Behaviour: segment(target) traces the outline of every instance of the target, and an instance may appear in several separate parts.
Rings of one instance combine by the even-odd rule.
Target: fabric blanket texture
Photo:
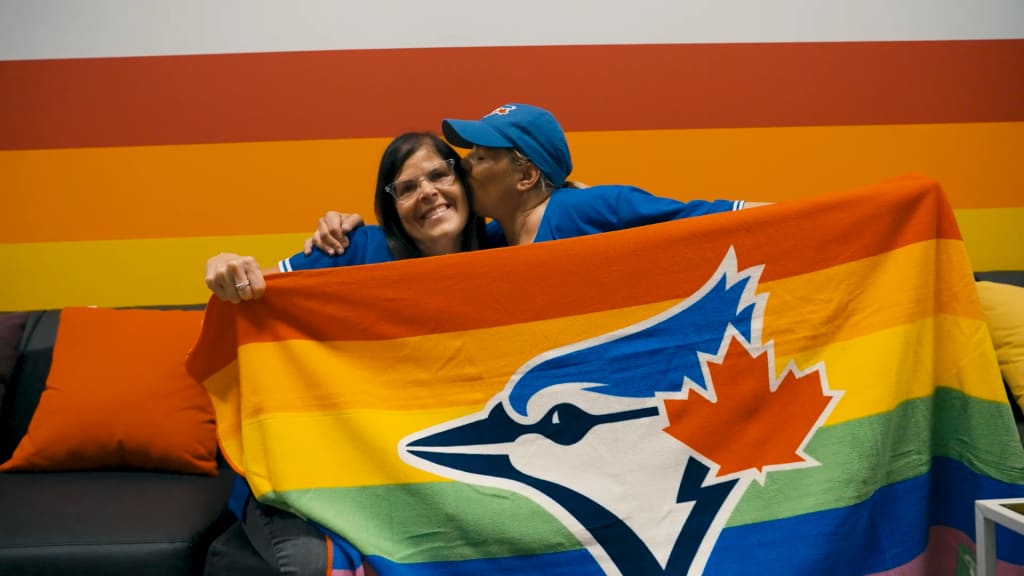
[[[358,267],[272,275],[264,299],[235,306],[212,298],[188,367],[213,398],[222,450],[261,501],[295,512],[322,527],[331,540],[333,574],[423,575],[518,574],[568,575],[759,574],[763,575],[968,574],[974,562],[974,500],[1024,497],[1024,458],[956,220],[938,182],[908,175],[878,185],[765,207],[562,241]],[[998,530],[999,574],[1024,574],[1024,537]]]

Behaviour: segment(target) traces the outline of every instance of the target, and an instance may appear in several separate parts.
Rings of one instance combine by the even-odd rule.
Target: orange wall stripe
[[[435,128],[441,116],[478,117],[501,102],[524,101],[551,107],[570,131],[1008,121],[1024,121],[1024,39],[1000,40],[557,46],[358,50],[11,61],[0,62],[0,150],[392,136],[411,128]],[[509,90],[509,65],[530,69],[531,83]]]
[[[720,198],[768,201],[787,201],[873,183],[907,172],[923,174],[940,181],[955,208],[989,208],[1024,207],[1024,122],[1007,123],[862,126],[571,133],[570,138],[576,167],[573,177],[589,183],[628,182],[660,195],[678,198]]]
[[[388,139],[350,139],[312,141],[0,152],[0,190],[4,190],[5,208],[0,214],[0,242],[17,243],[311,232],[318,218],[327,208],[358,212],[373,221],[372,194],[378,161]],[[681,199],[706,198],[787,201],[867,184],[912,171],[940,181],[956,209],[1024,207],[1024,165],[1017,156],[1024,147],[1024,122],[1008,123],[591,132],[570,133],[576,168],[572,177],[590,184],[617,182],[634,184],[660,195]]]
[[[13,191],[5,200],[14,204],[0,215],[0,242],[64,241],[203,236],[312,231],[325,210],[335,207],[373,217],[372,199],[378,164],[388,139],[349,140],[143,147],[0,152],[0,189]]]

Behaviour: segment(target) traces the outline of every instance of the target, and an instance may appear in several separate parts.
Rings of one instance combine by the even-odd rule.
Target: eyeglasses
[[[452,185],[455,180],[454,159],[448,159],[437,164],[419,178],[396,181],[386,186],[385,191],[394,197],[397,202],[402,203],[409,202],[416,198],[421,186],[421,182],[425,180],[433,186],[438,187],[444,187]]]

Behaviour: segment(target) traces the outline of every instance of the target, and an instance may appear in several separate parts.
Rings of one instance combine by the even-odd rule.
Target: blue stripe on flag
[[[960,462],[952,459],[936,457],[933,461],[932,473],[936,478],[933,482],[932,499],[935,505],[935,512],[932,519],[933,523],[951,527],[961,531],[973,537],[975,532],[975,513],[974,500],[981,499],[1024,498],[1024,486],[1005,483],[978,474]],[[1024,536],[1000,527],[996,534],[996,545],[999,559],[1024,566]]]
[[[868,500],[852,506],[726,529],[720,535],[704,571],[708,574],[748,574],[788,576],[795,574],[828,574],[832,576],[856,576],[893,569],[909,562],[926,550],[929,526],[946,526],[974,537],[974,499],[1024,497],[1024,486],[1000,482],[979,474],[957,461],[936,456],[930,473],[880,488]],[[599,576],[603,573],[589,553],[581,550],[523,557],[403,564],[372,556],[366,559],[380,574],[390,576],[476,576],[480,574],[542,574],[554,576]],[[1024,566],[1024,537],[1001,529],[997,535],[999,559]]]
[[[717,542],[706,568],[708,574],[740,574],[757,567],[757,574],[787,576],[793,574],[859,575],[887,570],[906,564],[922,553],[927,545],[927,527],[931,525],[947,526],[974,537],[974,499],[1024,497],[1024,486],[1000,482],[976,473],[957,461],[947,458],[935,457],[930,473],[881,488],[869,499],[856,505],[767,522],[729,528],[723,531]],[[1024,564],[1024,537],[1001,529],[997,536],[997,548],[1000,559],[1016,564]],[[836,539],[842,539],[845,545],[835,546]],[[928,501],[936,504],[929,510]]]

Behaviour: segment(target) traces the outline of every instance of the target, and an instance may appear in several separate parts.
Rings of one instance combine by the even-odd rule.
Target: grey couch
[[[205,555],[210,542],[235,520],[225,508],[234,474],[222,461],[217,477],[134,470],[103,470],[74,472],[0,473],[0,575],[177,575],[202,574]],[[7,460],[26,431],[46,383],[59,319],[59,310],[29,312],[0,410],[0,462]]]

